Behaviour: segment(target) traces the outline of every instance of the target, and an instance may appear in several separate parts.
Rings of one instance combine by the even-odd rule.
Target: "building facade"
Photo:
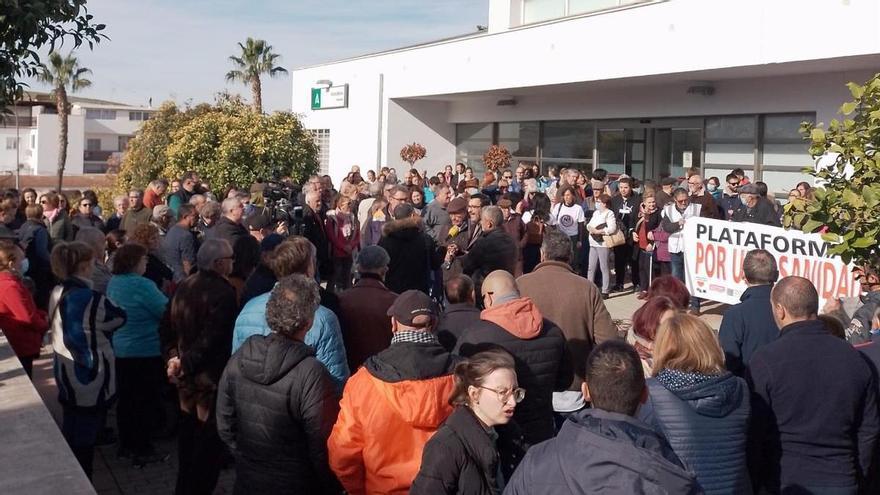
[[[880,40],[874,27],[880,20],[880,2],[865,0],[735,0],[490,0],[488,28],[465,36],[294,70],[292,109],[303,116],[306,127],[321,134],[329,173],[339,181],[354,164],[369,169],[385,165],[404,168],[398,151],[413,140],[427,147],[427,157],[415,166],[432,172],[459,160],[480,170],[483,154],[492,143],[506,145],[516,161],[604,170],[655,179],[662,174],[682,175],[685,167],[700,166],[707,177],[723,177],[733,168],[743,168],[750,177],[767,182],[772,191],[783,193],[805,178],[803,168],[814,166],[797,128],[804,121],[829,123],[850,96],[845,84],[850,81],[864,82],[880,69]],[[847,36],[831,36],[835,26],[847,26]]]
[[[73,176],[106,173],[111,157],[121,158],[128,144],[145,120],[155,111],[148,108],[105,101],[68,96],[72,107],[68,121],[68,142],[65,175]],[[0,117],[0,174],[15,174],[17,164],[22,175],[57,175],[60,123],[52,96],[47,93],[30,92],[15,106],[11,108],[11,114]]]

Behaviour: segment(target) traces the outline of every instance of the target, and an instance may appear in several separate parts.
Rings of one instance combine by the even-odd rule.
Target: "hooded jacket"
[[[683,465],[664,438],[648,426],[634,418],[620,414],[596,409],[585,409],[574,414],[567,419],[556,437],[531,448],[517,469],[504,491],[504,495],[623,494],[697,494],[702,492],[693,475],[685,470]]]
[[[400,294],[408,290],[419,290],[427,294],[430,286],[430,271],[435,270],[441,266],[443,260],[444,252],[437,249],[437,245],[424,231],[422,217],[411,217],[385,223],[383,230],[383,235],[378,244],[388,252],[390,258],[389,269],[385,279],[385,284],[391,291]]]
[[[503,302],[481,312],[481,320],[470,327],[459,338],[456,349],[459,355],[467,357],[494,345],[501,346],[514,356],[519,385],[527,390],[526,397],[515,409],[514,419],[520,426],[528,443],[533,444],[552,438],[555,432],[552,402],[552,392],[567,390],[573,379],[572,364],[563,333],[555,324],[543,318],[536,305],[527,296]]]
[[[347,383],[341,400],[339,416],[328,441],[330,465],[348,494],[404,494],[409,492],[410,486],[418,471],[425,444],[453,411],[447,401],[453,389],[453,371],[456,359],[437,343],[416,343],[402,342],[393,344],[387,349],[369,358]]]
[[[648,379],[649,399],[639,412],[639,418],[665,436],[674,451],[688,468],[693,469],[700,484],[707,494],[729,494],[752,493],[746,458],[746,450],[750,407],[749,392],[744,380],[728,372],[718,376],[698,384],[668,387],[655,378]]]
[[[847,341],[854,345],[871,341],[872,320],[875,312],[880,304],[880,291],[872,291],[865,294],[862,298],[863,305],[855,311],[846,331]]]
[[[310,493],[339,493],[340,489],[327,463],[327,440],[338,412],[338,405],[332,380],[323,365],[315,359],[314,350],[304,343],[273,335],[251,337],[229,361],[219,385],[217,407],[217,428],[220,436],[236,457],[235,493],[293,494]]]

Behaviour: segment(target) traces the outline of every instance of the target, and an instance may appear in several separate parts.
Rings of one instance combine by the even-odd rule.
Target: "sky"
[[[92,86],[75,95],[146,106],[151,97],[154,107],[169,99],[181,103],[213,102],[215,93],[225,90],[250,98],[250,88],[242,84],[225,82],[225,75],[232,67],[228,57],[240,53],[237,43],[251,37],[267,40],[281,56],[280,65],[289,70],[301,67],[472,32],[488,22],[488,0],[92,0],[88,0],[87,7],[97,22],[106,24],[105,34],[109,37],[90,51],[87,46],[76,51],[80,65],[92,70]],[[262,97],[264,111],[289,110],[291,101],[291,75],[282,75],[273,79],[263,76]],[[47,90],[46,86],[34,81],[27,81],[34,90]],[[65,54],[70,48],[69,44],[60,50]]]

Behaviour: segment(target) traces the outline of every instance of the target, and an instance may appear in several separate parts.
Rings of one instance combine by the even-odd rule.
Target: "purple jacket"
[[[664,231],[661,226],[653,231],[655,251],[657,261],[664,262],[671,262],[671,257],[668,248],[668,241],[670,234]]]

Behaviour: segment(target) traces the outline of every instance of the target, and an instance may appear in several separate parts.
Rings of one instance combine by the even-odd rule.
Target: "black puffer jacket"
[[[251,336],[230,360],[219,385],[217,409],[217,428],[221,437],[236,456],[236,474],[235,493],[257,493],[266,494],[341,493],[341,488],[328,466],[327,440],[339,411],[333,383],[326,369],[315,358],[315,351],[303,343],[272,334],[268,336]]]
[[[514,419],[521,428],[528,443],[533,445],[553,437],[555,432],[552,402],[552,392],[567,390],[573,379],[573,368],[564,335],[557,325],[543,318],[529,298],[518,298],[503,304],[498,304],[482,312],[480,320],[465,331],[457,341],[457,354],[466,357],[495,346],[502,347],[514,356],[519,385],[527,391],[525,399],[516,408]]]
[[[752,492],[746,459],[747,436],[750,411],[749,393],[745,380],[727,372],[699,383],[690,383],[672,380],[675,385],[666,385],[657,378],[648,379],[649,399],[639,410],[639,419],[654,427],[655,431],[663,434],[684,464],[695,472],[698,481],[707,494],[735,494]],[[666,377],[664,369],[660,378]]]
[[[425,494],[491,495],[499,492],[496,476],[500,461],[505,478],[509,479],[525,452],[524,440],[514,424],[500,426],[497,433],[486,430],[468,407],[461,406],[456,409],[426,445],[423,453],[421,467],[410,490],[412,495]]]
[[[388,252],[390,259],[389,270],[385,278],[385,285],[393,292],[400,294],[408,290],[418,290],[428,294],[430,283],[430,271],[439,268],[443,260],[444,252],[438,249],[436,244],[425,232],[422,217],[411,217],[386,223],[383,228],[383,234],[378,245],[382,247]]]

